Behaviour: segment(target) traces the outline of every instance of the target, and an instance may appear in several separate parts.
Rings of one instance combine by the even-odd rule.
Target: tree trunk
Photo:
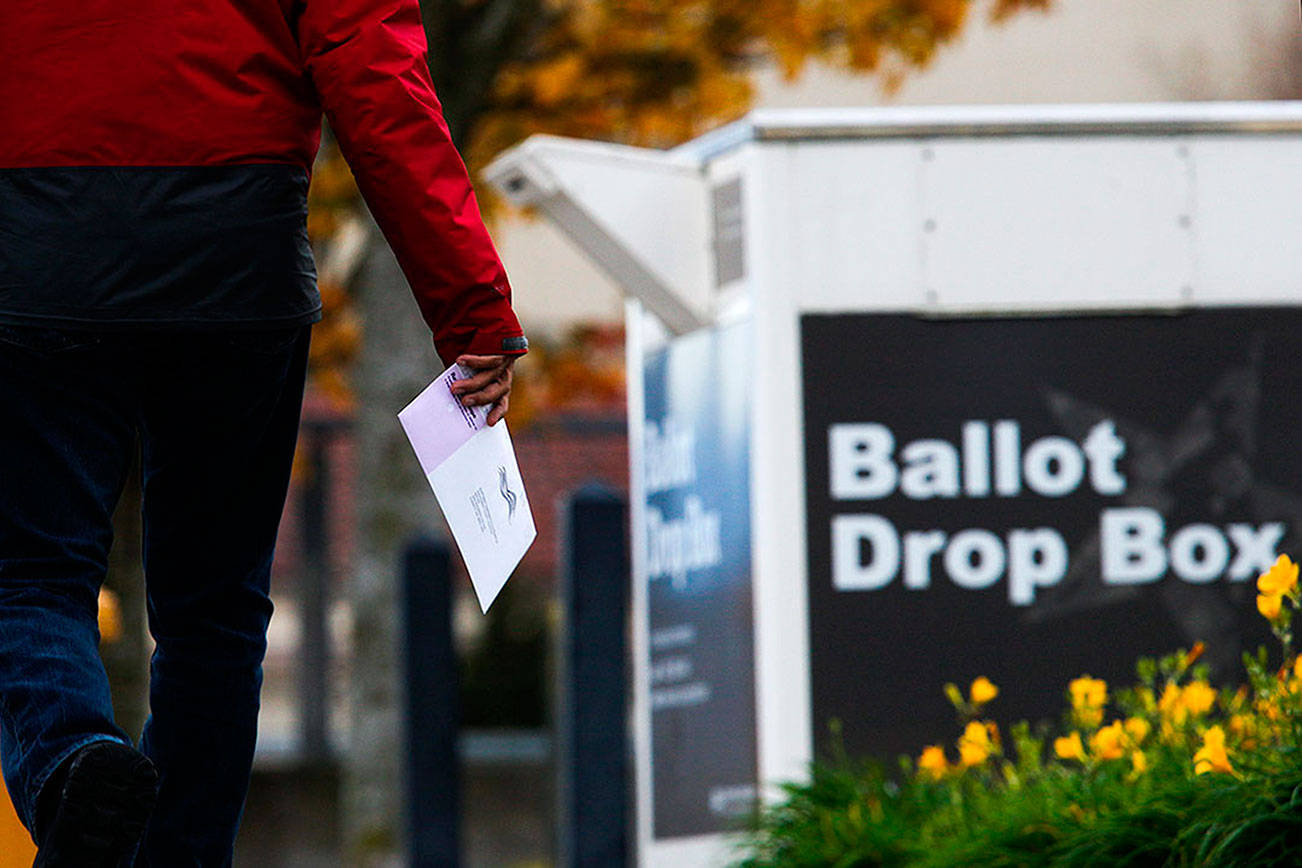
[[[349,590],[354,622],[352,672],[349,693],[351,740],[343,762],[341,801],[346,863],[359,868],[400,864],[404,856],[405,818],[401,679],[399,646],[398,571],[403,546],[417,534],[441,527],[433,496],[395,415],[442,370],[426,327],[394,257],[376,230],[372,250],[358,282],[365,337],[356,371],[358,470],[356,497],[357,556]]]
[[[359,547],[349,592],[354,622],[352,671],[349,689],[351,740],[343,760],[341,804],[345,863],[361,868],[401,864],[405,857],[405,783],[400,662],[399,565],[403,547],[416,536],[444,526],[431,492],[397,420],[396,414],[442,370],[428,331],[395,258],[372,223],[373,249],[357,283],[363,326],[363,345],[356,369],[358,476],[355,505]],[[523,38],[523,24],[532,23],[540,0],[494,0],[479,11],[479,20],[458,4],[422,0],[430,48],[431,68],[454,142],[463,146],[498,69]],[[474,75],[468,72],[469,58],[475,58]]]

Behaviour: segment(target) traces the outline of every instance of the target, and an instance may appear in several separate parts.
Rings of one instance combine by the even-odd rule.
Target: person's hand
[[[456,363],[476,372],[471,377],[455,382],[451,387],[453,394],[457,396],[465,406],[491,405],[486,423],[491,426],[504,417],[509,405],[509,394],[512,386],[513,366],[517,356],[495,355],[464,355],[456,358]]]

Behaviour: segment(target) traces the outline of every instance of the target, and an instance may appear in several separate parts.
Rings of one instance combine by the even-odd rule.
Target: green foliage
[[[918,765],[904,757],[894,775],[877,763],[847,758],[842,752],[813,768],[810,783],[787,785],[785,799],[759,815],[736,868],[786,868],[896,866],[915,868],[1057,868],[1249,868],[1298,864],[1302,846],[1302,768],[1298,722],[1302,689],[1302,664],[1274,673],[1266,667],[1267,654],[1247,658],[1252,700],[1246,689],[1222,691],[1213,701],[1193,651],[1138,663],[1139,684],[1116,692],[1115,707],[1126,716],[1124,750],[1099,735],[1109,728],[1098,726],[1073,750],[1069,744],[1047,756],[1048,727],[1012,726],[1008,758],[995,747],[981,762],[970,756],[954,764],[925,753]],[[1208,752],[1209,730],[1225,731],[1231,745],[1220,758]],[[1080,720],[1077,708],[1064,719]]]
[[[881,767],[868,762],[853,764],[817,765],[808,784],[786,786],[787,799],[764,814],[761,833],[753,839],[751,855],[739,864],[743,868],[838,866],[905,866],[916,853],[911,831],[933,808],[926,790],[908,785],[900,787],[889,782]]]
[[[787,799],[767,811],[745,844],[747,853],[736,868],[787,868],[897,866],[913,868],[1040,868],[1244,868],[1297,865],[1302,848],[1302,771],[1291,756],[1280,755],[1263,775],[1193,775],[1184,758],[1171,752],[1136,780],[1119,768],[1073,769],[1021,759],[1015,779],[984,772],[955,780],[928,782],[910,774],[894,783],[879,765],[834,763],[816,766],[809,784],[786,786]]]

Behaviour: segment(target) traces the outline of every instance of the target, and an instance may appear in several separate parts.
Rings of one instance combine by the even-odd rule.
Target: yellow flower
[[[1207,729],[1203,736],[1203,746],[1194,754],[1195,774],[1202,774],[1213,771],[1225,773],[1234,773],[1225,746],[1225,733],[1218,724]]]
[[[1190,714],[1197,717],[1207,713],[1212,707],[1217,696],[1216,691],[1205,682],[1195,681],[1185,686],[1181,694],[1180,701]]]
[[[1098,759],[1105,760],[1119,759],[1124,756],[1126,735],[1122,723],[1118,720],[1094,733],[1090,739],[1090,746],[1091,754]]]
[[[1297,586],[1299,573],[1299,568],[1297,564],[1291,561],[1287,555],[1280,555],[1274,565],[1259,577],[1257,585],[1260,594],[1268,596],[1279,596],[1292,593]]]
[[[997,697],[999,692],[998,688],[985,675],[973,680],[970,690],[971,704],[978,706],[984,705]]]
[[[1134,750],[1131,754],[1132,770],[1135,775],[1141,774],[1147,770],[1148,766],[1146,755],[1141,750]]]
[[[1074,708],[1091,707],[1102,707],[1107,701],[1107,687],[1105,681],[1085,675],[1070,682],[1069,689],[1072,704]]]
[[[984,763],[989,756],[988,749],[965,741],[961,741],[959,746],[960,760],[961,765],[965,768],[969,768]]]
[[[1183,725],[1188,718],[1188,709],[1182,700],[1182,692],[1176,684],[1168,682],[1165,686],[1161,697],[1158,702],[1158,708],[1166,721],[1176,726]]]
[[[1275,621],[1280,617],[1282,610],[1282,595],[1270,594],[1268,595],[1258,595],[1256,599],[1258,611],[1262,616],[1271,621]]]
[[[1299,655],[1294,664],[1294,676],[1302,680],[1302,655]]]
[[[961,765],[965,768],[981,764],[989,757],[991,750],[990,733],[986,725],[978,721],[972,721],[967,724],[963,736],[959,739],[958,744]]]
[[[1084,762],[1084,749],[1079,732],[1074,731],[1067,736],[1056,738],[1054,742],[1054,750],[1057,757],[1061,759],[1072,759]]]
[[[1151,731],[1151,726],[1146,719],[1139,717],[1131,717],[1125,721],[1124,728],[1134,744],[1138,745],[1142,743]]]
[[[918,763],[919,770],[934,780],[939,780],[948,772],[949,766],[942,746],[934,745],[925,748],[919,758]]]
[[[1103,716],[1103,709],[1107,702],[1107,686],[1105,681],[1085,675],[1070,682],[1069,691],[1072,707],[1077,721],[1083,726],[1092,728],[1101,724]]]
[[[990,746],[990,731],[986,723],[978,721],[972,721],[967,724],[962,738],[973,743],[988,747]]]

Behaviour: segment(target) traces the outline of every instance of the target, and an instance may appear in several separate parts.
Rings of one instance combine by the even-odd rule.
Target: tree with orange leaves
[[[809,60],[880,77],[888,88],[898,85],[909,70],[926,66],[943,46],[953,41],[982,5],[990,18],[998,22],[1023,9],[1047,9],[1052,0],[821,0],[422,0],[432,76],[451,131],[472,169],[535,132],[659,147],[673,146],[745,113],[755,97],[750,73],[760,64],[776,62],[788,81],[797,78]],[[328,281],[322,286],[325,316],[314,337],[313,364],[317,384],[344,403],[349,401],[346,372],[359,346],[359,321],[341,287]],[[325,239],[339,224],[338,213],[359,201],[338,151],[326,149],[314,180],[311,227],[315,239]],[[480,190],[481,202],[491,210],[492,192]]]
[[[675,145],[746,112],[754,98],[750,74],[759,63],[776,62],[787,80],[795,80],[810,59],[855,72],[879,74],[888,87],[896,86],[909,70],[926,66],[941,47],[957,38],[973,14],[974,0],[578,0],[483,0],[469,3],[430,3],[427,21],[435,79],[454,131],[464,135],[473,162],[485,159],[533,133],[541,132],[659,147]],[[1051,0],[991,0],[988,15],[999,21],[1024,8],[1047,8]],[[463,73],[483,44],[501,46],[480,63],[497,63],[468,79]],[[494,15],[506,8],[514,15],[504,18]]]

